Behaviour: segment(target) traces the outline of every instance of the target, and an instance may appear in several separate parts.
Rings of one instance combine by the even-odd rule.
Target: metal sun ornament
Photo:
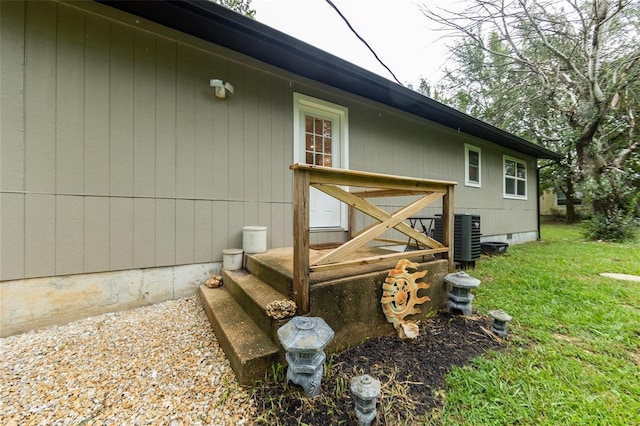
[[[431,300],[428,296],[419,297],[417,292],[421,289],[427,289],[432,285],[429,283],[417,282],[427,274],[427,271],[417,271],[420,264],[411,262],[406,259],[401,259],[390,272],[382,285],[383,293],[381,300],[382,308],[388,322],[392,323],[402,337],[417,337],[417,330],[415,330],[415,336],[409,336],[406,330],[417,329],[416,325],[404,319],[408,316],[421,313],[421,309],[415,306]],[[410,273],[409,269],[416,270],[414,273]]]

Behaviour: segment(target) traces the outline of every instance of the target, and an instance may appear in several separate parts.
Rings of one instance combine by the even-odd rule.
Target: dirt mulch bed
[[[442,405],[445,385],[445,375],[454,366],[462,366],[491,349],[500,351],[505,344],[488,331],[491,324],[491,319],[474,315],[465,317],[441,311],[436,317],[421,321],[419,337],[412,341],[402,341],[395,335],[377,338],[328,358],[320,395],[312,399],[305,398],[301,387],[292,384],[284,385],[286,368],[275,370],[275,376],[256,389],[254,396],[259,413],[263,413],[256,423],[288,425],[346,425],[358,425],[350,392],[351,378],[363,374],[369,374],[381,382],[381,396],[378,400],[378,425],[410,423]]]

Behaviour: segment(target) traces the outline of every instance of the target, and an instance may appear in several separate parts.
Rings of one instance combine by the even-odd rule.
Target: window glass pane
[[[330,155],[325,155],[324,158],[324,166],[331,167],[332,165],[332,156]]]
[[[315,136],[315,146],[314,151],[317,152],[322,152],[322,137],[320,136]]]
[[[330,137],[325,137],[324,139],[324,143],[323,152],[326,154],[331,154],[332,152],[331,143],[332,141]]]
[[[479,182],[478,171],[478,167],[470,165],[469,168],[469,181],[474,182]]]
[[[314,158],[313,153],[307,152],[306,154],[306,158],[305,160],[307,164],[314,164],[313,159]]]
[[[317,134],[322,134],[323,122],[323,120],[319,118],[315,118],[314,133]]]
[[[305,135],[306,139],[306,150],[308,151],[312,151],[314,150],[313,137],[311,134],[307,134]]]
[[[520,196],[525,196],[526,194],[526,181],[522,180],[518,180],[517,183],[517,195]]]
[[[332,133],[332,125],[331,121],[323,120],[323,135],[326,137],[331,137]]]
[[[469,165],[478,166],[479,164],[479,153],[475,151],[471,150],[469,150]]]
[[[515,171],[516,167],[516,163],[512,161],[506,159],[504,164],[505,166],[505,175],[510,176],[514,176],[516,175]]]
[[[505,178],[505,190],[507,194],[515,195],[515,179]]]
[[[525,165],[521,163],[517,163],[517,174],[518,178],[525,179],[526,177],[526,170]]]
[[[322,154],[315,154],[315,162],[312,164],[317,165],[323,165],[323,158]]]

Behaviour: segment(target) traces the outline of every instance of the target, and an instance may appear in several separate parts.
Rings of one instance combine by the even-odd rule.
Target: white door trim
[[[302,136],[304,130],[303,126],[304,112],[309,111],[309,112],[318,111],[337,116],[339,123],[338,129],[339,133],[339,151],[333,167],[345,169],[349,169],[348,145],[349,147],[348,128],[348,108],[343,106],[295,92],[293,94],[293,137],[294,141],[293,152],[294,156],[293,163],[305,163],[305,153],[303,148],[304,140]],[[340,228],[348,230],[348,216],[347,207],[343,202],[341,206],[340,223]]]

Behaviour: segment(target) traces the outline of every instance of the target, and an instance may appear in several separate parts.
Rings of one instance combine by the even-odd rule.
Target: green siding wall
[[[463,182],[456,187],[456,211],[481,214],[484,235],[535,231],[535,159],[529,159],[528,201],[505,200],[502,196],[502,155],[522,156],[380,105],[302,79],[231,52],[97,4],[75,3],[2,1],[0,5],[1,96],[0,217],[0,280],[220,261],[222,249],[241,246],[241,230],[244,225],[267,225],[270,248],[292,245],[292,175],[288,168],[293,159],[293,92],[299,92],[349,107],[350,169]],[[464,187],[464,142],[482,147],[482,189]],[[215,98],[208,79],[221,78],[234,84],[235,93],[223,100]],[[328,242],[345,238],[342,232],[312,234],[312,242]],[[398,204],[395,200],[381,200],[383,207],[391,212]]]

